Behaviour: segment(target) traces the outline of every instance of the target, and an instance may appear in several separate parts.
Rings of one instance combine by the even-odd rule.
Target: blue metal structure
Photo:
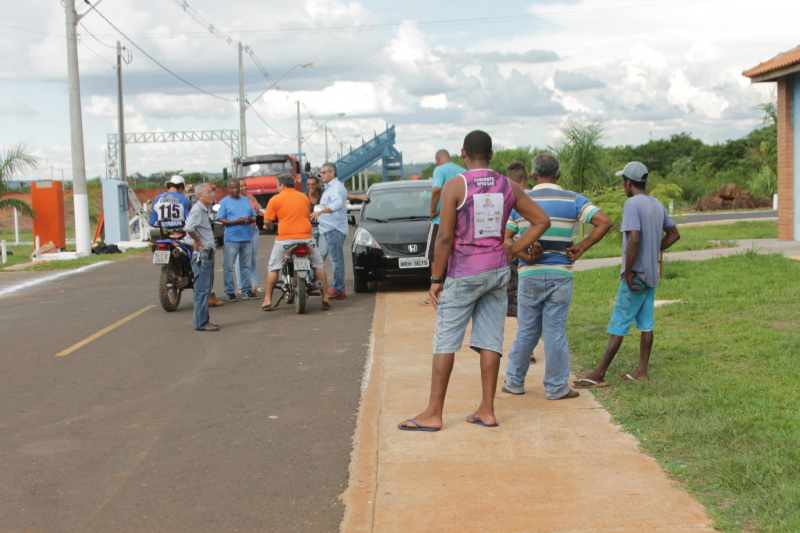
[[[402,155],[394,146],[395,140],[395,127],[391,126],[380,134],[375,134],[373,139],[365,142],[359,147],[352,150],[337,161],[336,160],[338,179],[344,183],[356,174],[368,168],[378,160],[382,158],[382,181],[388,181],[393,178],[404,179]]]

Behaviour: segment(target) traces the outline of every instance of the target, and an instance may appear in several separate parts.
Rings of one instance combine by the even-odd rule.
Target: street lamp
[[[269,90],[276,86],[281,80],[298,67],[307,68],[313,66],[313,63],[297,64],[291,68],[256,97],[252,102],[245,104],[242,55],[242,44],[239,42],[239,98],[240,132],[240,155],[244,157],[247,156],[246,129],[245,113],[246,109],[250,107],[258,100]]]
[[[251,107],[255,103],[268,91],[273,88],[283,79],[290,73],[294,70],[299,67],[304,68],[308,68],[313,66],[313,62],[302,64],[298,64],[292,67],[277,80],[272,83],[268,88],[263,91],[251,102],[247,102],[246,108]]]

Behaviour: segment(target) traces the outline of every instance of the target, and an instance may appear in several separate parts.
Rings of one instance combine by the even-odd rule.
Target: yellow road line
[[[71,353],[81,347],[98,338],[119,326],[129,321],[156,306],[154,305],[149,305],[134,313],[97,332],[94,334],[68,348],[54,355],[57,357],[65,356]]]

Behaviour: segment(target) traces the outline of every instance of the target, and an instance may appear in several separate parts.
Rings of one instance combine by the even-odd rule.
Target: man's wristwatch
[[[433,283],[439,284],[443,283],[445,281],[445,277],[444,276],[441,278],[437,279],[433,277],[430,278],[430,280],[431,284],[435,284]]]

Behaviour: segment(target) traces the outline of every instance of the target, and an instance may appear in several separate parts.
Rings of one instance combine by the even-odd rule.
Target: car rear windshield
[[[366,205],[364,217],[368,219],[377,220],[410,219],[429,218],[431,205],[431,188],[410,188],[406,190],[373,191],[370,195],[370,200]]]

